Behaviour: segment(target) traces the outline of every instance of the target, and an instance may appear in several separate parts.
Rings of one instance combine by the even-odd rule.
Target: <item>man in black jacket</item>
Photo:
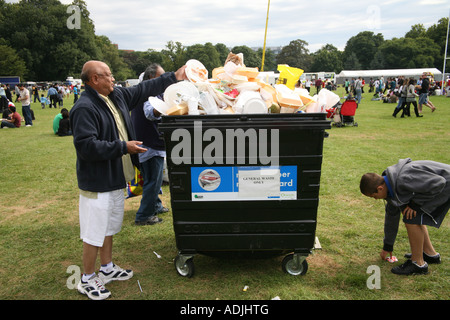
[[[162,222],[162,219],[157,216],[158,213],[168,212],[168,208],[164,208],[159,196],[159,193],[161,188],[163,179],[164,159],[166,156],[164,140],[161,138],[161,134],[158,130],[158,124],[160,121],[160,113],[151,106],[150,102],[146,101],[143,105],[136,107],[131,113],[132,121],[136,131],[137,138],[142,141],[147,151],[144,153],[139,154],[140,170],[143,180],[143,191],[140,206],[136,214],[135,225],[153,225]],[[143,81],[159,77],[166,72],[159,64],[151,64],[145,71],[143,75]]]
[[[133,276],[133,272],[119,267],[112,262],[112,237],[121,230],[124,210],[124,190],[127,182],[134,178],[134,166],[138,165],[137,155],[146,151],[141,142],[135,140],[135,132],[130,116],[130,110],[144,102],[150,96],[161,94],[170,85],[177,81],[186,79],[184,66],[174,73],[166,73],[157,79],[151,80],[129,88],[114,87],[114,78],[107,64],[99,61],[89,61],[84,66],[82,72],[82,80],[85,84],[86,90],[71,110],[70,119],[77,156],[77,163],[76,167],[78,183],[80,190],[80,235],[83,241],[83,262],[84,272],[78,286],[78,291],[92,299],[99,300],[108,298],[111,294],[104,285],[113,280],[127,280]],[[101,266],[98,276],[95,272],[95,263],[99,252]]]
[[[418,109],[419,113],[422,113],[423,108],[423,104],[424,105],[428,107],[434,112],[436,109],[434,105],[430,102],[428,96],[429,98],[430,81],[429,81],[427,73],[423,73],[421,77],[421,84],[418,86],[416,86],[419,96]]]

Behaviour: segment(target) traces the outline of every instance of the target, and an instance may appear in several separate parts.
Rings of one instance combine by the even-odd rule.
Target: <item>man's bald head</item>
[[[81,78],[82,82],[89,83],[93,74],[97,74],[102,72],[101,70],[105,68],[106,66],[109,70],[109,67],[104,63],[105,62],[92,60],[85,63],[82,69]]]
[[[106,63],[99,61],[92,60],[85,63],[82,70],[81,77],[82,81],[87,84],[93,88],[99,93],[103,95],[109,95],[114,89],[114,78],[111,72],[109,67]]]

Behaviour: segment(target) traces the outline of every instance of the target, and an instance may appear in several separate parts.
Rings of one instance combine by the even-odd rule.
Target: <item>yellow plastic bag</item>
[[[295,85],[304,71],[304,70],[298,68],[290,67],[287,65],[278,65],[278,71],[280,71],[280,74],[278,82],[280,84],[284,84],[288,87],[293,90],[295,87]]]

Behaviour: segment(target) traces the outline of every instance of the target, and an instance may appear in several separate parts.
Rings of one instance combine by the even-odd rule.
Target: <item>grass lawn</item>
[[[392,118],[394,105],[371,100],[372,95],[366,92],[355,117],[359,127],[332,128],[325,142],[319,207],[316,234],[322,247],[307,258],[309,266],[307,275],[294,277],[281,271],[281,257],[258,260],[227,260],[199,255],[195,257],[196,272],[193,278],[179,277],[172,263],[177,253],[170,211],[162,216],[164,223],[154,226],[135,227],[134,218],[141,197],[127,200],[122,231],[114,239],[114,261],[120,266],[133,269],[135,275],[130,281],[108,284],[113,300],[206,300],[268,300],[277,296],[283,300],[448,300],[450,287],[450,258],[449,235],[450,218],[445,219],[441,229],[429,228],[431,238],[437,251],[441,253],[443,264],[429,266],[430,273],[425,276],[402,277],[390,273],[392,265],[379,259],[383,237],[384,203],[362,196],[359,191],[360,176],[368,171],[379,173],[402,158],[425,159],[450,163],[450,98],[439,96],[430,97],[437,109],[433,114],[429,108],[424,109],[424,118]],[[82,243],[79,239],[78,208],[78,192],[75,168],[76,156],[71,137],[58,137],[53,134],[51,122],[60,109],[41,109],[40,104],[32,103],[36,118],[33,127],[0,130],[0,300],[87,300],[74,289],[70,289],[74,275],[67,268],[82,266]],[[410,251],[405,226],[401,224],[394,253],[402,264],[403,254]],[[381,270],[381,288],[373,290],[367,288],[368,268],[375,265]],[[170,207],[169,186],[164,186],[163,202]],[[73,96],[64,101],[65,108],[71,109]],[[17,103],[17,109],[21,114],[21,104]],[[342,96],[342,88],[337,91]]]

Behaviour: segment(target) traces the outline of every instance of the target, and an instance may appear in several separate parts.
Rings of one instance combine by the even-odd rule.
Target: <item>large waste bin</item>
[[[324,137],[331,126],[324,113],[277,114],[178,116],[163,117],[159,126],[166,144],[174,232],[179,253],[175,260],[176,271],[182,276],[191,277],[194,273],[194,254],[202,254],[234,252],[239,253],[290,252],[283,260],[282,269],[293,275],[305,274],[308,266],[306,259],[314,247],[320,184]]]

